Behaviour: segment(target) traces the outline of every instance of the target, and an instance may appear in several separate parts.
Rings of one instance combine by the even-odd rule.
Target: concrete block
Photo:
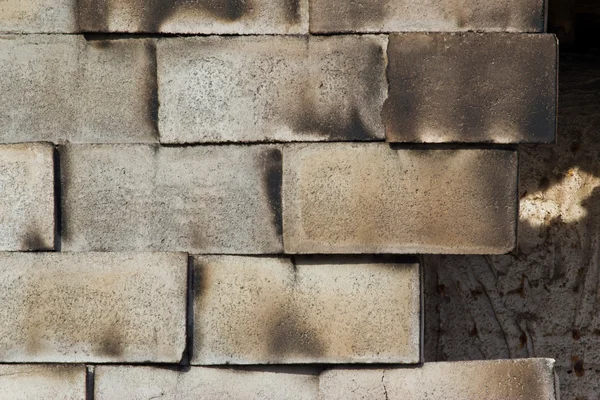
[[[554,374],[554,361],[549,359],[521,359],[515,360],[475,361],[426,363],[421,367],[414,368],[367,370],[349,369],[335,369],[324,372],[320,378],[320,400],[356,400],[361,399],[384,400],[468,400],[491,399],[514,400],[559,400]]]
[[[76,0],[3,0],[0,4],[0,33],[72,33],[77,32],[76,4]]]
[[[498,31],[517,32],[544,32],[546,22],[546,0],[511,0],[497,1],[461,0],[358,0],[354,1],[336,0],[310,0],[309,10],[310,14],[310,31],[314,33],[355,32],[407,32],[420,31],[429,32],[478,31],[494,32]]]
[[[53,250],[55,237],[55,214],[53,145],[45,143],[0,145],[0,216],[0,251],[10,251]]]
[[[404,264],[395,258],[334,257],[299,257],[293,262],[287,258],[222,256],[194,256],[194,340],[192,364],[210,365],[221,364],[364,363],[419,363],[420,357],[420,290],[418,264]]]
[[[187,255],[181,253],[0,253],[0,348],[0,362],[54,362],[69,363],[92,362],[96,363],[113,362],[179,362],[185,346],[187,270]]]
[[[78,3],[78,14],[80,27],[83,31],[100,32],[135,32],[158,33],[212,34],[302,34],[308,32],[308,0],[217,0],[211,1],[195,0],[81,0]]]
[[[86,400],[86,368],[82,365],[22,365],[0,365],[0,398],[8,400],[29,400],[33,399],[56,400]]]
[[[151,145],[72,145],[61,148],[63,250],[72,251],[183,251],[199,253],[275,253],[282,252],[280,202],[281,172],[281,152],[278,147],[269,145],[245,146],[163,147]]]
[[[98,366],[95,371],[94,399],[99,400],[145,400],[155,398],[186,400],[209,399],[264,400],[318,400],[318,376],[308,373],[270,372],[266,371],[192,367],[187,372],[149,367],[121,366]]]
[[[385,76],[387,38],[382,36],[352,36],[327,37],[227,37],[168,38],[158,41],[158,65],[160,109],[160,141],[166,143],[248,142],[275,141],[384,140],[384,130],[380,114],[387,95],[387,82]]]
[[[289,145],[284,148],[283,187],[282,192],[285,253],[434,253],[487,254],[506,253],[514,248],[517,217],[517,155],[515,151],[490,149],[486,150],[472,149],[454,150],[396,149],[387,144],[319,143],[313,144]]]
[[[488,34],[471,33],[463,34],[417,34],[391,34],[388,50],[388,76],[390,93],[382,115],[386,129],[387,140],[391,142],[423,142],[427,143],[450,142],[541,143],[553,142],[556,134],[557,90],[557,42],[554,35],[528,34],[517,35],[508,33]]]

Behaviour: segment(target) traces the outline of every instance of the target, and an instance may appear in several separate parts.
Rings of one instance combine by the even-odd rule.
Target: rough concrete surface
[[[505,253],[513,249],[515,242],[517,195],[517,153],[511,150],[483,150],[473,149],[453,150],[397,149],[386,144],[329,143],[288,145],[284,148],[283,191],[284,250],[289,253],[427,253],[492,254]]]
[[[220,256],[195,256],[194,261],[194,343],[192,364],[201,364],[358,363],[418,363],[420,359],[420,288],[418,264],[406,264],[394,258],[336,257],[297,257],[294,262],[288,258]]]
[[[281,252],[280,188],[281,184],[281,152],[278,147],[269,145],[243,146],[163,147],[152,145],[72,145],[61,148],[62,200],[62,246],[65,251],[183,251],[199,253],[236,253],[265,254]]]
[[[275,372],[255,370],[192,367],[187,372],[149,367],[107,366],[100,366],[95,369],[95,400],[144,400],[156,398],[167,400],[225,399],[248,400],[318,400],[318,375],[300,371],[299,373]]]
[[[0,362],[66,362],[70,363],[89,362],[179,362],[185,346],[187,272],[187,255],[180,253],[0,253],[0,346]]]
[[[22,364],[20,365],[0,365],[0,398],[8,400],[30,400],[34,399],[53,400],[86,400],[86,368],[82,365],[32,365]]]
[[[310,0],[310,31],[316,33],[347,32],[384,32],[429,31],[433,32],[448,31],[475,31],[544,32],[546,0],[517,0],[483,1],[475,0],[357,0],[353,1],[341,0]]]
[[[389,94],[382,116],[386,127],[387,140],[393,142],[422,142],[426,143],[449,142],[549,143],[554,142],[556,127],[557,79],[558,65],[556,36],[548,34],[529,34],[517,35],[508,33],[486,34],[475,33],[453,34],[412,33],[391,35],[388,50],[389,64],[388,68]]]
[[[515,360],[439,363],[425,363],[422,367],[411,368],[368,370],[346,369],[334,369],[323,373],[320,378],[320,400],[356,400],[360,399],[383,400],[499,400],[559,400],[555,392],[554,361],[549,359],[524,359]]]
[[[381,36],[361,36],[352,35],[329,37],[221,37],[169,38],[158,41],[158,64],[161,143],[288,141],[352,140],[384,140],[384,130],[380,114],[387,92],[385,73],[387,37]]]
[[[0,251],[11,251],[53,250],[55,238],[55,217],[53,145],[46,143],[32,143],[28,144],[0,145]]]
[[[77,22],[76,15],[75,0],[3,0],[0,4],[0,33],[72,33],[77,31]]]

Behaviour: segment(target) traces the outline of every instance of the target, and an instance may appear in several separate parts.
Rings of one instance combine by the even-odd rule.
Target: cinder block
[[[29,400],[33,399],[56,400],[86,400],[86,368],[82,365],[22,365],[0,365],[0,398],[8,400]]]
[[[157,101],[155,48],[152,40],[135,39],[86,41],[81,35],[22,35],[0,37],[0,84],[2,91],[0,98],[0,142],[48,141],[55,142],[157,142]]]
[[[193,367],[185,372],[161,368],[124,366],[100,366],[95,369],[94,399],[99,400],[146,400],[154,397],[159,398],[183,400],[210,399],[265,400],[318,400],[318,375],[304,372],[297,373],[260,371]]]
[[[456,362],[425,363],[422,367],[414,368],[368,370],[346,369],[335,369],[324,372],[320,378],[320,400],[356,400],[361,399],[384,400],[470,400],[491,399],[514,400],[558,400],[558,385],[555,388],[554,361],[549,359],[523,359],[517,360],[474,361]]]
[[[419,31],[430,32],[479,31],[494,32],[498,31],[517,32],[544,32],[546,22],[546,0],[516,0],[494,1],[464,0],[356,0],[352,1],[340,0],[310,0],[309,8],[310,14],[310,31],[314,33],[357,32],[408,32]]]
[[[387,140],[393,142],[485,142],[508,143],[547,143],[554,142],[556,131],[557,75],[557,42],[554,35],[501,33],[495,34],[422,34],[392,34],[388,48],[389,65],[388,69],[389,95],[382,114],[386,130]]]
[[[97,362],[179,362],[185,346],[187,270],[187,255],[181,253],[0,253],[0,348],[0,362],[55,362],[68,363]]]
[[[77,32],[76,4],[76,0],[3,0],[0,4],[0,33],[72,33]]]
[[[208,365],[223,364],[360,363],[418,363],[420,359],[420,289],[418,265],[405,263],[394,258],[300,257],[293,262],[287,258],[222,256],[194,256],[194,340],[192,364]]]
[[[383,36],[351,36],[328,37],[216,37],[170,38],[158,41],[158,69],[160,108],[159,113],[161,143],[168,143],[354,140],[384,140],[384,129],[380,114],[388,92],[385,74],[387,38]]]
[[[146,251],[185,251],[199,253],[277,253],[282,251],[280,203],[281,175],[281,150],[271,145],[245,146],[163,147],[151,145],[72,145],[61,148],[63,250],[72,251]]]
[[[53,145],[46,143],[33,143],[29,144],[0,145],[0,251],[10,251],[53,250],[55,237],[55,213]]]
[[[359,144],[355,143],[311,144],[289,145],[284,148],[283,187],[282,192],[285,252],[290,253],[433,253],[488,254],[506,253],[514,248],[517,217],[517,155],[515,151],[492,149],[484,150],[474,149],[452,150],[398,149],[382,143]]]
[[[203,0],[78,0],[78,18],[82,31],[101,32],[135,32],[158,33],[215,34],[302,34],[308,32],[308,0],[213,0],[209,1]]]

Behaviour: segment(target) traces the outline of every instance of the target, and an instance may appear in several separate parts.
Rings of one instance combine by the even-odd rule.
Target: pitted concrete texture
[[[494,142],[499,143],[554,142],[556,130],[557,76],[557,43],[555,35],[533,34],[516,35],[507,33],[487,34],[474,33],[460,34],[413,34],[391,34],[388,50],[389,63],[388,74],[390,95],[385,104],[382,116],[386,127],[387,140],[393,142]]]
[[[546,0],[507,0],[495,1],[463,0],[357,0],[353,1],[339,0],[310,0],[310,31],[316,33],[351,32],[384,32],[429,31],[434,32],[457,31],[483,31],[492,32],[496,31],[519,32],[544,32],[545,26]]]
[[[0,365],[0,398],[8,400],[30,400],[34,399],[53,400],[86,400],[86,368],[82,365],[22,365]]]
[[[200,253],[251,253],[267,254],[282,252],[280,201],[281,177],[281,152],[278,147],[269,145],[243,146],[164,147],[151,145],[72,145],[61,148],[63,251],[120,251],[124,250],[181,251]]]
[[[193,367],[185,372],[160,368],[127,366],[100,366],[95,369],[94,399],[99,400],[144,400],[156,398],[168,400],[225,399],[248,400],[318,400],[318,375],[303,371],[293,372],[268,372],[270,371]]]
[[[3,0],[0,4],[0,33],[72,33],[78,31],[76,13],[75,0]]]
[[[523,359],[521,360],[510,360],[434,363],[425,363],[422,367],[410,368],[370,370],[346,369],[335,369],[324,372],[320,378],[320,400],[356,400],[360,399],[383,400],[478,400],[482,399],[507,400],[559,400],[555,388],[555,380],[552,359]]]
[[[153,41],[141,39],[129,40],[97,40],[87,41],[80,35],[20,35],[16,36],[0,36],[0,84],[3,92],[0,98],[0,142],[47,141],[56,142],[157,142],[157,100],[155,50]]]
[[[418,264],[406,264],[394,258],[352,257],[297,257],[294,264],[289,258],[222,256],[195,256],[194,261],[194,340],[192,364],[208,365],[223,364],[366,363],[419,363],[420,356],[420,288]]]
[[[308,32],[308,0],[78,0],[79,25],[83,31],[94,32],[136,32],[159,33],[213,34],[303,34]]]
[[[515,242],[517,195],[517,153],[511,150],[481,150],[475,149],[449,150],[397,149],[386,144],[326,143],[285,145],[283,161],[283,215],[285,252],[290,253],[438,253],[486,254],[505,253],[513,249]]]
[[[179,362],[185,346],[187,270],[187,255],[181,253],[0,253],[0,346],[0,362],[55,362],[68,363],[97,362]]]
[[[381,36],[351,36],[328,37],[235,37],[171,38],[158,40],[158,64],[161,142],[166,143],[352,140],[384,140],[384,129],[380,114],[388,92],[385,74],[387,37]]]
[[[0,251],[54,250],[55,237],[54,165],[53,156],[53,145],[46,143],[33,143],[29,144],[0,145]]]

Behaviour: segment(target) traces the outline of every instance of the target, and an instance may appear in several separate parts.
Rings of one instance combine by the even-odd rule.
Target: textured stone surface
[[[86,400],[86,368],[82,365],[0,365],[0,398],[10,400],[29,400],[33,399],[56,400]]]
[[[517,153],[510,150],[416,150],[396,149],[386,144],[331,143],[286,146],[284,151],[283,186],[283,210],[285,251],[292,253],[477,253],[487,254],[506,253],[514,247],[515,239],[517,197]]]
[[[0,33],[71,33],[77,31],[77,26],[75,0],[3,0],[0,4]]]
[[[345,369],[336,369],[324,372],[320,378],[320,400],[356,400],[361,399],[384,400],[402,400],[406,399],[423,400],[468,400],[491,399],[514,400],[551,400],[558,399],[555,393],[555,383],[553,367],[554,361],[549,359],[526,359],[522,360],[510,360],[440,363],[426,363],[421,367],[413,368],[369,370]]]
[[[28,144],[0,145],[0,251],[54,250],[55,223],[54,176],[53,145],[45,143]]]
[[[308,32],[308,0],[302,0],[178,0],[79,0],[78,5],[79,23],[83,31],[100,32],[126,32],[220,34],[300,34]]]
[[[0,84],[2,91],[0,98],[0,142],[17,142],[43,140],[55,142],[140,142],[157,141],[156,113],[157,101],[155,54],[154,43],[149,40],[101,40],[87,41],[80,35],[23,35],[19,36],[0,36]]]
[[[185,345],[187,269],[187,255],[180,253],[0,253],[0,344],[0,362],[179,362]]]
[[[333,257],[298,257],[293,264],[289,258],[221,256],[195,256],[194,261],[194,346],[192,364],[330,363],[417,363],[420,359],[420,289],[418,265],[403,263],[393,258]]]
[[[281,150],[275,146],[220,146],[169,148],[150,145],[72,145],[61,149],[63,250],[71,251],[168,250],[204,253],[275,253],[282,251],[280,205],[281,169]]]
[[[384,130],[380,115],[387,92],[385,72],[387,38],[380,36],[339,36],[335,37],[244,37],[172,38],[158,41],[161,142],[175,143],[246,141],[384,140]]]
[[[145,400],[155,398],[179,400],[212,399],[261,400],[318,400],[318,376],[305,372],[295,373],[209,368],[193,367],[186,372],[148,367],[108,366],[100,366],[95,369],[95,400]]]
[[[527,34],[519,35],[506,33],[490,34],[418,34],[391,34],[388,50],[390,94],[386,102],[382,116],[385,124],[387,140],[393,142],[495,142],[499,143],[554,142],[556,128],[557,74],[558,67],[556,39],[554,35]]]
[[[331,32],[361,32],[446,31],[498,31],[521,32],[542,32],[545,27],[546,0],[508,0],[483,2],[476,0],[358,0],[354,1],[336,0],[310,0],[310,32],[326,33]]]

